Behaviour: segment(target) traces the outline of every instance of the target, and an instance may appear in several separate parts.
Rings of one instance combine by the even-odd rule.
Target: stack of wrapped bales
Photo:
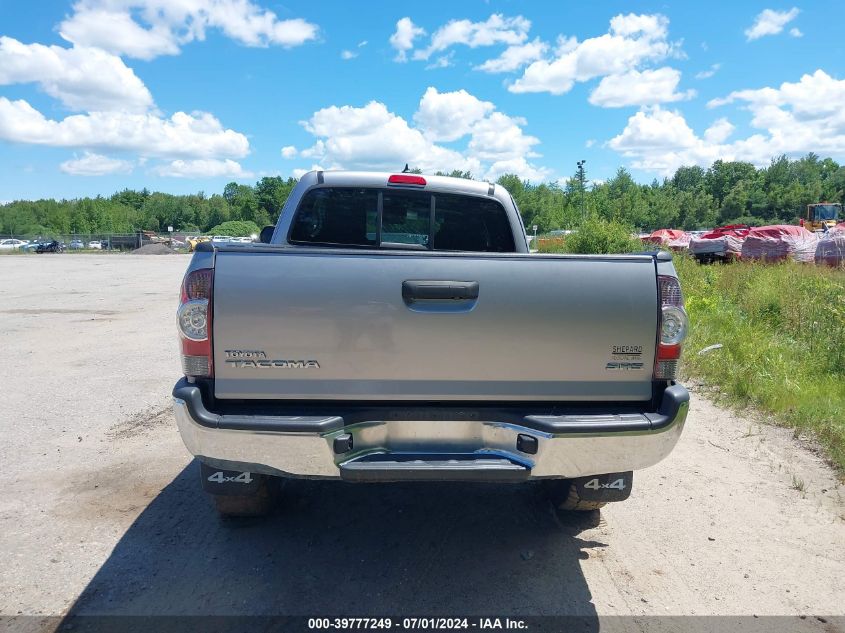
[[[816,264],[832,266],[833,267],[845,267],[845,222],[839,224],[822,236],[817,245],[815,253],[815,260]]]
[[[771,225],[751,229],[742,246],[741,255],[742,259],[773,261],[781,261],[789,258],[801,262],[813,262],[819,240],[818,236],[801,226],[789,225]]]
[[[722,259],[727,260],[735,259],[740,257],[744,241],[750,229],[744,225],[729,225],[715,229],[698,237],[692,237],[689,243],[689,250],[697,259],[704,260]]]
[[[685,250],[689,247],[691,236],[683,230],[673,229],[660,229],[641,239],[646,244],[650,244],[669,248],[676,251]]]

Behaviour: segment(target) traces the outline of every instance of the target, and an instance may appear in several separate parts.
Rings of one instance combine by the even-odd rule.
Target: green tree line
[[[129,233],[139,230],[166,232],[169,225],[178,231],[202,233],[225,222],[236,221],[253,222],[260,227],[274,222],[296,181],[292,178],[264,177],[253,186],[234,183],[227,184],[222,193],[208,196],[203,192],[189,195],[174,195],[165,193],[126,189],[107,197],[98,196],[67,200],[44,199],[31,201],[19,200],[0,206],[0,235],[37,236],[112,233]]]
[[[716,161],[707,169],[696,166],[680,167],[672,177],[646,184],[636,183],[626,169],[620,167],[609,181],[583,184],[574,176],[563,187],[557,183],[531,183],[513,175],[504,175],[497,181],[512,193],[527,227],[538,226],[538,232],[576,228],[588,214],[648,231],[660,228],[701,229],[729,223],[763,224],[796,222],[808,204],[822,201],[845,202],[845,168],[832,159],[811,154],[793,161],[784,156],[772,160],[769,166],[759,169],[746,162]],[[173,195],[165,193],[125,189],[110,196],[67,200],[19,200],[0,206],[0,234],[29,236],[132,232],[139,229],[163,232],[171,225],[178,231],[202,233],[226,221],[251,221],[260,227],[274,222],[296,181],[292,178],[264,177],[253,186],[231,182],[218,194]],[[468,172],[457,171],[442,175],[471,178]]]

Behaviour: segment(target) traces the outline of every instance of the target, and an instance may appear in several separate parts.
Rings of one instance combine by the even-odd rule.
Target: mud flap
[[[579,498],[584,501],[613,502],[626,500],[630,496],[633,480],[633,471],[617,473],[611,473],[578,478],[572,480],[572,484],[576,487]]]
[[[248,472],[224,470],[210,466],[201,461],[200,468],[203,489],[207,492],[217,495],[240,496],[249,496],[257,494],[261,488],[265,477],[264,475]]]

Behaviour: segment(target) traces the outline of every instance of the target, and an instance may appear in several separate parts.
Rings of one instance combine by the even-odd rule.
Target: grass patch
[[[845,470],[845,272],[790,262],[775,265],[743,262],[727,265],[701,266],[689,257],[675,257],[675,264],[681,280],[691,324],[690,335],[685,345],[683,358],[685,371],[719,387],[722,394],[737,405],[752,405],[773,415],[783,423],[795,429],[797,436],[807,430],[819,437],[840,469]],[[704,348],[719,343],[724,347],[701,355],[697,353]]]

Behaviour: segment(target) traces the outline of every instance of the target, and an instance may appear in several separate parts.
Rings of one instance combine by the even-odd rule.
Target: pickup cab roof
[[[332,170],[325,171],[315,170],[304,174],[301,180],[313,178],[316,184],[344,186],[381,187],[387,185],[391,176],[417,177],[425,181],[424,189],[455,193],[460,193],[472,195],[493,195],[497,186],[495,183],[445,176],[437,176],[422,174],[405,173]],[[505,191],[500,186],[499,191]]]

